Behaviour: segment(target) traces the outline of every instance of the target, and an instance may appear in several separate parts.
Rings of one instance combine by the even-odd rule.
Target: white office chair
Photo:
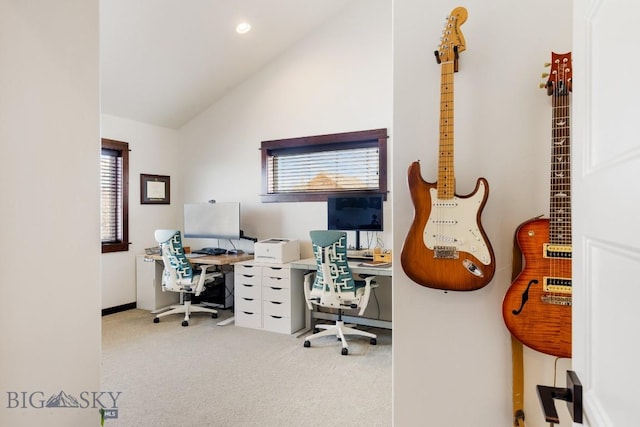
[[[321,230],[310,232],[314,254],[317,266],[316,272],[306,274],[304,286],[305,296],[309,310],[313,310],[315,305],[339,310],[335,324],[325,324],[316,325],[314,329],[315,333],[305,338],[304,347],[310,347],[311,341],[326,336],[335,336],[342,341],[342,355],[348,355],[348,345],[344,335],[362,336],[370,338],[370,344],[377,345],[377,338],[375,334],[357,329],[353,325],[344,323],[342,317],[344,309],[359,309],[358,315],[362,315],[367,307],[372,288],[378,287],[373,280],[375,276],[361,277],[365,280],[355,280],[348,265],[347,256],[347,241],[346,232],[340,231]]]
[[[162,291],[181,292],[181,304],[172,306],[168,311],[157,314],[153,321],[157,324],[162,317],[174,314],[185,314],[182,326],[188,326],[191,313],[198,312],[211,313],[213,319],[218,317],[215,309],[192,304],[192,295],[199,296],[208,282],[222,275],[218,272],[207,273],[206,269],[212,266],[200,265],[200,274],[194,274],[194,269],[184,253],[180,230],[155,230],[155,239],[160,245],[164,268],[162,279]]]

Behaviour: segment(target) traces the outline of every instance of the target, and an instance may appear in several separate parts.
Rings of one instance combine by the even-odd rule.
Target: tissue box
[[[255,261],[262,262],[286,263],[300,259],[299,241],[293,239],[271,238],[254,243],[254,257]]]

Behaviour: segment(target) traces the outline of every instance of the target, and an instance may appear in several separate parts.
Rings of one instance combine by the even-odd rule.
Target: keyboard
[[[220,248],[204,248],[194,251],[191,252],[195,254],[208,255],[222,255],[227,253],[227,250]]]

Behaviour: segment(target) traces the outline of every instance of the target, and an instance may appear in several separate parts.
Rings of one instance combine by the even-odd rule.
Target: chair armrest
[[[213,265],[209,265],[203,264],[199,266],[200,270],[199,278],[196,287],[194,295],[198,297],[204,288],[206,282],[216,277],[220,277],[222,274],[219,272],[213,272],[207,273],[207,267],[216,267]]]
[[[368,276],[360,275],[360,277],[364,279],[365,283],[364,294],[361,299],[360,310],[358,314],[361,316],[367,308],[371,291],[371,289],[377,287],[377,284],[373,280],[378,276]]]
[[[313,310],[313,305],[311,301],[311,291],[315,279],[316,271],[312,271],[304,274],[304,290],[305,300],[309,309],[309,310]]]

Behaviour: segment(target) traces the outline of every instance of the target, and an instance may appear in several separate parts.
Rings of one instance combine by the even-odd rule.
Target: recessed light
[[[236,32],[239,34],[243,34],[247,33],[251,30],[251,26],[250,24],[246,22],[241,22],[236,28]]]

